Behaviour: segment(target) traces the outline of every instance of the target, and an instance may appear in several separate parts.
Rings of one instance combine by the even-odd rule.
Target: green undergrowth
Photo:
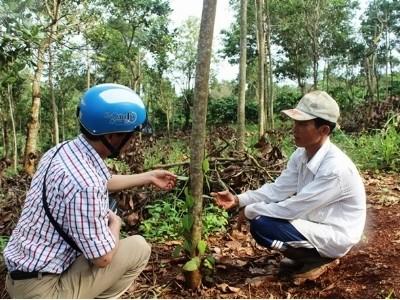
[[[141,223],[139,228],[144,237],[150,240],[156,241],[160,241],[174,239],[179,239],[182,235],[182,218],[186,211],[185,201],[172,195],[164,199],[156,201],[146,207],[149,217]],[[228,223],[228,213],[212,204],[210,203],[205,205],[203,212],[203,231],[205,238],[212,233],[223,230]]]
[[[400,133],[394,123],[388,123],[385,128],[366,133],[355,135],[348,135],[339,130],[333,135],[332,140],[335,143],[351,157],[358,167],[362,170],[394,171],[396,172],[400,170]]]

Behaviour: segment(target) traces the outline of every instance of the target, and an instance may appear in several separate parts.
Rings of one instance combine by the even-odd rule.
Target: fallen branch
[[[260,165],[256,159],[251,155],[250,154],[246,154],[253,162],[256,166],[262,169],[267,175],[270,179],[272,181],[274,181],[274,179],[270,174],[268,170]]]
[[[184,161],[182,162],[171,163],[165,164],[161,164],[155,165],[149,168],[144,169],[146,170],[159,169],[165,169],[173,167],[185,165],[189,165],[190,163],[190,161]],[[245,159],[229,158],[225,158],[221,157],[213,158],[213,157],[209,159],[209,162],[243,162],[244,160]]]

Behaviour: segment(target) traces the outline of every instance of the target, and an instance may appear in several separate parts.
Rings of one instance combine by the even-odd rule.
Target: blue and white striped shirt
[[[52,161],[46,179],[47,200],[51,214],[64,231],[73,239],[87,259],[93,259],[104,255],[115,247],[115,240],[108,226],[108,199],[107,182],[111,176],[105,164],[99,155],[81,134],[75,139],[65,144]],[[4,257],[8,270],[35,271],[54,273],[61,273],[69,267],[80,254],[71,248],[56,231],[46,215],[42,203],[42,193],[44,174],[52,157],[60,145],[51,149],[44,155],[39,164],[38,169],[32,180],[20,218],[4,251]]]

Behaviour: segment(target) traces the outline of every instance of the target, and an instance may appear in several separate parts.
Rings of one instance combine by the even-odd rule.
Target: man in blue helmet
[[[91,88],[83,95],[78,110],[78,116],[82,134],[75,139],[58,145],[51,149],[44,155],[32,180],[20,218],[4,251],[4,256],[8,271],[6,282],[6,288],[12,298],[117,298],[125,292],[147,264],[151,250],[143,237],[136,235],[120,240],[121,219],[109,209],[108,193],[136,186],[151,185],[169,191],[175,186],[176,176],[168,171],[158,170],[132,175],[111,175],[102,159],[109,157],[116,157],[127,143],[135,131],[140,131],[147,118],[145,107],[139,96],[127,87],[116,84],[101,84]]]

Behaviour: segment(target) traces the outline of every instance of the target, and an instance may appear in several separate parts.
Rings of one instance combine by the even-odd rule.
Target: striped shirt
[[[115,246],[115,240],[108,226],[108,199],[107,182],[111,176],[105,164],[97,152],[88,143],[81,134],[75,139],[66,143],[53,159],[46,178],[47,201],[51,214],[66,234],[70,236],[81,250],[83,255],[88,259],[98,258],[111,251]],[[46,215],[42,203],[42,193],[44,174],[55,152],[61,145],[57,145],[48,151],[39,162],[38,169],[32,180],[18,224],[14,230],[4,251],[6,265],[9,271],[18,270],[27,272],[38,271],[60,274],[72,264],[80,253],[72,249],[57,232]]]

